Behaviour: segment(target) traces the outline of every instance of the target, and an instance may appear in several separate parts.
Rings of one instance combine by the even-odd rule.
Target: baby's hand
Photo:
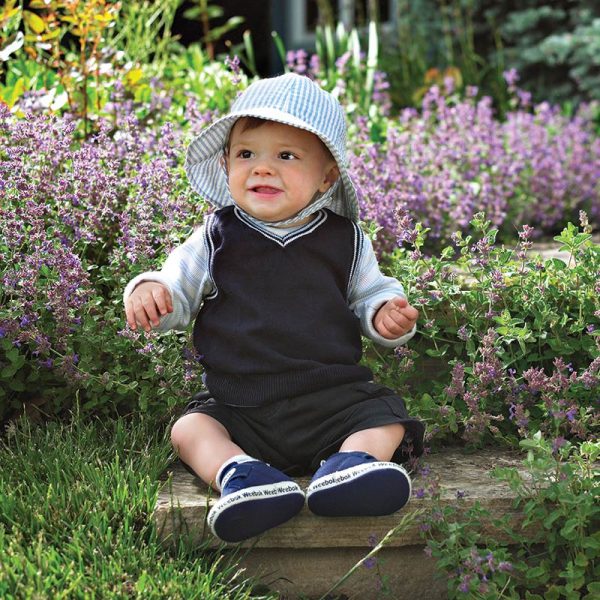
[[[411,331],[415,325],[419,312],[412,306],[408,302],[405,298],[397,296],[391,299],[379,308],[373,319],[373,324],[377,332],[383,337],[387,339],[395,339]]]
[[[153,281],[146,281],[137,285],[127,300],[125,306],[127,322],[132,330],[136,330],[138,324],[147,332],[151,331],[152,326],[157,327],[160,321],[159,312],[161,316],[173,312],[172,299],[169,291],[163,284]]]

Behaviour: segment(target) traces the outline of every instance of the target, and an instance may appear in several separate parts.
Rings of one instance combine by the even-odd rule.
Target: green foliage
[[[376,23],[369,22],[366,49],[362,50],[359,32],[356,28],[347,33],[342,24],[338,24],[335,30],[331,26],[317,27],[316,34],[316,51],[319,58],[319,73],[325,89],[334,90],[343,80],[345,91],[350,94],[353,101],[347,110],[354,111],[354,104],[360,109],[362,114],[372,113],[376,107],[372,105],[375,73],[378,66],[379,42]],[[340,58],[345,58],[344,68],[340,68],[339,63]]]
[[[532,92],[537,100],[545,99],[554,102],[578,102],[591,99],[600,99],[598,84],[600,80],[600,67],[597,60],[599,47],[598,36],[600,29],[600,4],[590,0],[566,1],[549,4],[541,0],[530,0],[520,3],[517,10],[507,10],[502,4],[485,2],[485,13],[499,25],[504,42],[505,63],[521,72],[524,87]]]
[[[210,20],[222,18],[224,14],[223,8],[217,5],[208,3],[208,0],[193,0],[194,6],[185,10],[183,16],[187,19],[200,22],[203,32],[202,43],[206,46],[207,52],[212,61],[215,57],[213,44],[223,36],[239,26],[244,22],[244,18],[239,16],[234,16],[230,18],[222,25],[210,27]]]
[[[546,100],[556,103],[577,103],[599,98],[598,36],[600,12],[600,4],[591,0],[564,1],[551,3],[540,0],[529,0],[518,3],[500,3],[489,0],[405,0],[398,3],[397,28],[385,38],[381,66],[388,74],[391,85],[391,96],[396,106],[417,106],[434,70],[440,73],[451,67],[460,73],[460,85],[477,86],[483,94],[492,96],[501,114],[508,110],[508,96],[502,72],[515,68],[521,76],[521,86],[532,93],[535,103]]]
[[[397,388],[401,386],[413,412],[429,422],[430,434],[437,441],[459,437],[470,443],[480,443],[490,437],[505,437],[510,443],[539,429],[552,436],[592,437],[598,433],[597,400],[600,387],[600,246],[593,243],[587,229],[580,230],[571,224],[555,239],[568,254],[568,259],[552,257],[544,259],[527,249],[527,228],[519,246],[512,248],[494,245],[496,233],[480,213],[472,222],[479,239],[454,235],[455,247],[447,247],[437,256],[428,257],[420,253],[428,233],[418,224],[413,250],[399,248],[385,264],[387,270],[402,281],[409,297],[420,311],[419,333],[407,348],[398,348],[395,354],[384,354],[371,345],[367,353],[367,362],[378,378]],[[435,379],[426,375],[434,368]]]
[[[181,541],[171,549],[161,545],[151,517],[161,483],[159,478],[169,463],[169,442],[155,423],[139,418],[133,423],[118,419],[101,422],[77,417],[64,424],[48,423],[38,429],[25,421],[9,427],[0,443],[0,596],[7,600],[22,598],[132,598],[145,599],[184,598],[208,600],[243,600],[252,597],[248,586],[236,572],[238,567],[201,546],[193,548]]]
[[[152,0],[118,3],[101,0],[74,2],[55,0],[44,2],[31,2],[27,10],[11,2],[0,13],[0,75],[5,71],[0,83],[0,100],[21,117],[27,111],[62,114],[68,112],[75,116],[84,135],[92,134],[103,117],[114,118],[114,102],[130,101],[135,107],[137,115],[141,120],[162,119],[152,107],[172,102],[171,120],[185,121],[184,112],[190,93],[198,98],[197,110],[219,111],[228,107],[243,76],[235,80],[224,66],[211,60],[210,48],[204,49],[199,45],[183,48],[172,34],[172,25],[180,0],[158,3]],[[205,29],[205,37],[209,45],[240,21],[236,18],[235,23],[230,21],[226,27]],[[161,92],[170,98],[157,101]]]
[[[19,30],[22,14],[20,6],[17,6],[17,0],[7,0],[4,5],[0,10],[0,61],[5,62],[9,60],[10,56],[16,52],[23,46],[24,40],[23,32]],[[0,75],[3,70],[0,67]]]
[[[600,442],[585,442],[579,445],[548,440],[538,432],[519,443],[527,454],[522,468],[496,468],[492,476],[508,483],[516,498],[514,509],[524,518],[517,525],[512,515],[499,518],[477,505],[464,509],[459,498],[455,505],[440,505],[438,495],[434,496],[431,512],[422,528],[428,539],[428,551],[437,561],[437,566],[448,575],[449,598],[474,598],[483,600],[518,599],[540,600],[544,599],[591,600],[597,597],[600,574],[600,471],[598,467]],[[482,521],[492,525],[493,529],[483,541],[480,534]]]
[[[578,22],[572,31],[550,35],[540,45],[540,49],[545,61],[549,67],[567,67],[569,71],[568,86],[560,100],[565,101],[575,102],[580,98],[600,100],[600,66],[597,58],[600,54],[600,12],[597,17],[589,22]]]
[[[107,32],[105,40],[107,59],[113,61],[122,53],[124,63],[131,63],[137,66],[152,69],[154,75],[160,77],[163,73],[170,60],[170,54],[175,51],[178,46],[171,30],[177,8],[181,5],[181,0],[170,0],[158,2],[154,0],[136,0],[131,2],[123,2],[117,15],[115,24]]]
[[[206,53],[199,44],[194,44],[173,54],[168,65],[165,70],[165,78],[175,106],[183,109],[188,99],[192,97],[198,111],[212,111],[218,113],[223,113],[227,111],[239,91],[247,85],[248,81],[247,77],[241,73],[234,76],[221,62],[211,61]],[[179,114],[177,120],[182,120]]]
[[[453,80],[455,89],[461,93],[467,86],[476,86],[483,94],[492,96],[501,112],[506,109],[506,88],[502,73],[504,66],[502,52],[495,54],[502,47],[498,29],[481,10],[482,0],[419,0],[415,1],[401,0],[398,4],[396,27],[384,37],[381,67],[388,75],[391,87],[390,94],[396,107],[419,106],[426,91],[434,82],[442,86],[447,75]]]

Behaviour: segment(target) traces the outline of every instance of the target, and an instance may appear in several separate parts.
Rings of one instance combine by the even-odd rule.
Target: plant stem
[[[340,586],[362,565],[370,558],[376,555],[384,546],[388,544],[395,535],[401,531],[406,529],[412,525],[418,517],[420,517],[425,511],[425,509],[418,509],[410,513],[405,514],[397,526],[387,532],[381,541],[365,556],[361,559],[345,574],[328,590],[318,600],[325,600]]]

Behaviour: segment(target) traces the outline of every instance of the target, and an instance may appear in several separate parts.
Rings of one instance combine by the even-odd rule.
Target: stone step
[[[373,539],[380,540],[399,523],[401,517],[410,512],[431,507],[432,499],[414,497],[403,510],[391,516],[362,518],[326,518],[314,516],[305,508],[297,517],[257,538],[235,546],[226,546],[213,537],[206,525],[205,516],[217,498],[202,482],[191,475],[179,464],[175,464],[166,474],[153,516],[162,541],[168,545],[184,535],[191,543],[205,542],[214,547],[246,549],[238,554],[247,574],[260,577],[271,589],[279,591],[281,599],[306,598],[319,598],[337,582],[347,571],[370,551]],[[495,516],[509,515],[515,526],[519,526],[523,518],[513,507],[514,497],[508,486],[491,477],[490,472],[496,466],[522,467],[518,453],[495,450],[485,450],[472,454],[453,449],[420,459],[420,467],[429,467],[430,471],[426,482],[418,475],[413,475],[413,491],[428,487],[433,479],[439,479],[442,506],[457,504],[457,492],[464,495],[459,504],[466,509],[477,502]],[[446,597],[446,581],[435,574],[435,562],[424,554],[425,543],[419,532],[419,523],[415,522],[412,526],[394,536],[378,554],[378,568],[367,569],[362,565],[335,593],[343,597],[367,600],[378,597],[382,577],[392,599],[433,600]],[[492,533],[492,524],[481,522],[481,539]],[[309,479],[299,479],[300,484],[306,488]]]

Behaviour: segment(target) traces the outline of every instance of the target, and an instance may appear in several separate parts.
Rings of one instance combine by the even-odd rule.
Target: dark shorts
[[[211,397],[210,393],[197,393],[182,414],[204,413],[219,421],[227,430],[232,440],[250,456],[264,461],[292,476],[315,472],[321,461],[337,451],[348,436],[355,432],[387,424],[402,423],[406,429],[406,434],[402,443],[393,456],[394,462],[405,462],[413,456],[420,456],[423,451],[424,424],[408,416],[403,400],[387,387],[371,382],[355,382],[292,398],[282,400],[260,407],[244,407],[224,405]]]

